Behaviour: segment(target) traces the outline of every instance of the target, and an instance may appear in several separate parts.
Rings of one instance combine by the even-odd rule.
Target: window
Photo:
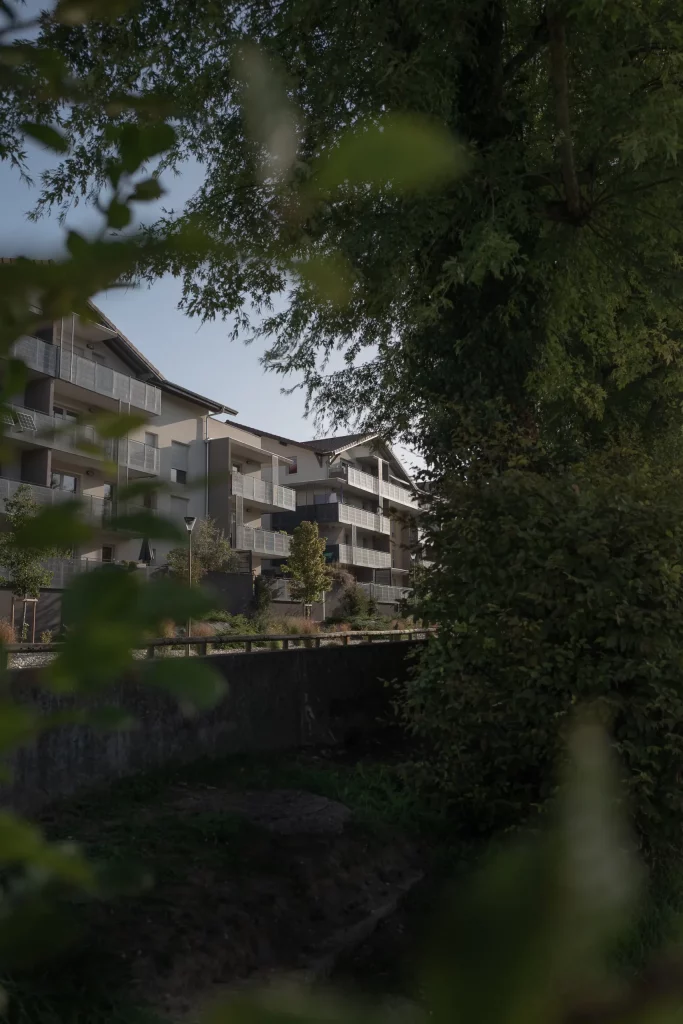
[[[115,561],[115,547],[111,545],[106,545],[102,547],[102,563],[110,563]]]
[[[185,484],[187,481],[187,476],[189,465],[189,445],[173,441],[171,443],[171,479],[173,483]]]
[[[63,421],[76,423],[78,420],[78,415],[75,411],[68,410],[60,406],[53,406],[53,414],[55,418],[65,420]]]
[[[235,473],[242,473],[242,464],[233,462],[232,465],[232,472]]]
[[[297,473],[297,457],[292,457],[291,463],[288,467],[288,475],[292,475]]]
[[[143,508],[151,510],[155,508],[155,495],[150,491],[148,491],[143,494]]]
[[[150,432],[145,432],[145,439],[144,443],[148,446],[154,448],[158,448],[158,434]]]
[[[113,484],[109,483],[104,483],[103,488],[103,496],[106,501],[112,501],[114,494],[114,488]]]
[[[51,477],[51,485],[52,489],[58,490],[73,494],[78,493],[78,477],[74,475],[62,472],[52,472]]]

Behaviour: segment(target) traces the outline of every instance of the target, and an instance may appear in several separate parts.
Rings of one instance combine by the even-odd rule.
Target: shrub
[[[16,631],[9,620],[5,619],[0,619],[0,643],[5,644],[12,644],[17,642]]]
[[[268,578],[262,575],[257,575],[254,580],[254,585],[253,606],[256,617],[260,618],[265,622],[272,603],[272,583]]]
[[[210,623],[202,621],[196,622],[193,621],[191,625],[191,637],[211,637],[215,635],[215,628]]]
[[[344,588],[339,604],[339,615],[350,618],[361,617],[367,617],[370,613],[370,609],[374,604],[360,585],[355,581]]]
[[[176,623],[172,620],[168,619],[162,621],[159,626],[158,637],[168,639],[176,637]]]
[[[552,477],[524,471],[507,471],[481,485],[452,484],[432,519],[432,540],[438,550],[437,566],[421,599],[427,619],[439,622],[439,633],[429,642],[415,677],[404,687],[404,719],[430,750],[427,778],[450,796],[453,815],[471,832],[488,834],[517,825],[552,796],[556,756],[569,716],[577,704],[598,702],[607,718],[625,770],[628,793],[642,842],[654,860],[679,850],[683,805],[680,775],[683,759],[683,480],[680,469],[658,469],[644,457],[629,459],[614,451],[606,458]]]
[[[318,623],[310,619],[299,617],[289,616],[282,619],[283,632],[294,636],[297,635],[311,636],[316,635],[320,632],[320,627]]]
[[[49,644],[53,642],[53,638],[54,634],[52,630],[46,630],[40,633],[40,643]]]
[[[222,609],[216,609],[207,614],[204,621],[213,622],[219,622],[230,623],[234,617],[230,613]]]

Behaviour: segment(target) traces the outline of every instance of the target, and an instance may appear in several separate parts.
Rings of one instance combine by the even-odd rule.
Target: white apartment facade
[[[422,558],[417,526],[419,511],[417,487],[390,447],[377,436],[358,434],[301,442],[245,427],[241,429],[259,437],[260,445],[277,456],[280,483],[296,492],[296,508],[271,513],[268,521],[272,530],[290,533],[302,520],[315,521],[327,543],[326,556],[329,561],[344,567],[378,600],[395,604],[411,588],[411,571],[416,561]],[[279,563],[275,559],[270,566],[277,569]]]
[[[135,562],[142,568],[163,566],[173,542],[150,539],[147,551],[142,538],[111,529],[111,518],[148,509],[182,524],[185,515],[202,519],[213,513],[238,551],[242,551],[256,572],[264,554],[287,555],[289,539],[279,534],[276,542],[263,535],[260,514],[295,507],[295,493],[277,484],[277,460],[239,432],[213,417],[222,413],[236,415],[236,410],[170,382],[94,305],[91,320],[74,315],[44,325],[32,336],[19,339],[12,352],[27,363],[29,378],[23,393],[16,395],[5,415],[5,456],[0,467],[0,511],[22,482],[29,484],[38,503],[49,504],[77,497],[95,531],[96,541],[72,553],[72,558],[51,561],[53,587],[62,587],[73,574],[107,562]],[[141,414],[147,420],[122,439],[102,441],[82,419],[106,412]],[[217,477],[209,487],[211,452],[229,462],[225,482]],[[124,499],[124,487],[146,481],[164,485]]]

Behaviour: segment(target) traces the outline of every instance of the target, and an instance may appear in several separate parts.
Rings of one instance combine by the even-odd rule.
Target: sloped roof
[[[309,449],[321,455],[338,455],[357,444],[380,438],[377,434],[358,433],[327,438],[304,441],[299,441],[242,424],[232,420],[227,420],[226,423],[240,429],[258,436],[270,438],[284,445],[292,445]],[[416,488],[416,484],[397,456],[386,442],[382,442],[390,454],[397,467],[411,486]]]
[[[91,300],[86,303],[94,315],[93,322],[112,332],[112,338],[106,342],[112,349],[131,369],[162,390],[168,393],[202,405],[209,410],[216,413],[224,412],[233,415],[237,415],[237,410],[178,385],[168,380],[161,372],[120,330]],[[17,262],[15,257],[0,257],[0,262],[5,264]],[[37,263],[52,263],[50,259],[37,259],[31,261]]]
[[[340,452],[353,445],[360,443],[365,440],[368,440],[378,435],[371,435],[358,433],[335,437],[316,439],[310,441],[300,442],[300,444],[313,450],[324,453],[333,453]]]

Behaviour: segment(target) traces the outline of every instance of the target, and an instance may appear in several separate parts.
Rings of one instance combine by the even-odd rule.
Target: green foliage
[[[303,521],[293,532],[290,553],[287,563],[282,567],[282,571],[290,577],[292,582],[291,588],[293,599],[308,605],[321,600],[324,593],[332,587],[332,572],[325,561],[324,554],[326,543],[325,539],[319,537],[318,522]]]
[[[667,465],[632,451],[612,450],[591,462],[553,476],[511,469],[481,484],[452,484],[432,515],[431,532],[437,563],[423,585],[421,611],[428,620],[440,623],[414,678],[405,688],[403,713],[413,731],[428,741],[427,777],[447,794],[458,822],[473,833],[487,835],[516,826],[546,804],[554,791],[554,763],[572,711],[586,702],[598,702],[624,766],[627,797],[644,847],[653,861],[679,856],[683,810],[678,771],[683,751],[683,693],[681,689],[683,638],[683,531],[680,514],[683,480],[677,455]]]
[[[254,579],[253,609],[259,631],[264,633],[269,631],[269,617],[273,599],[272,586],[270,579],[262,574],[258,574]]]
[[[211,518],[197,521],[192,534],[192,581],[195,585],[210,571],[232,572],[239,564],[239,557],[232,549],[223,532]],[[189,539],[185,546],[172,549],[169,553],[167,561],[170,570],[176,578],[187,581],[189,577]]]
[[[376,602],[357,583],[353,582],[345,587],[339,603],[339,611],[340,615],[353,619],[358,618],[372,618],[376,612]]]
[[[170,269],[184,278],[184,309],[205,317],[234,316],[234,334],[259,334],[270,342],[265,361],[277,371],[303,373],[311,404],[340,424],[354,418],[411,440],[438,468],[461,468],[504,426],[582,440],[585,429],[601,436],[624,418],[646,428],[661,426],[663,404],[679,420],[681,314],[679,260],[683,219],[681,102],[683,11],[670,1],[582,0],[553,12],[541,3],[511,0],[387,4],[365,4],[349,18],[312,0],[199,1],[190,12],[183,0],[140,0],[126,17],[72,27],[45,22],[39,52],[55,46],[66,69],[88,74],[93,106],[71,112],[40,103],[43,66],[7,100],[7,145],[18,160],[21,146],[11,138],[17,116],[56,124],[73,143],[62,165],[47,172],[41,208],[70,206],[75,194],[87,194],[116,148],[116,132],[103,129],[99,108],[107,106],[119,130],[129,121],[130,81],[141,89],[135,103],[159,104],[161,96],[183,96],[165,163],[178,169],[188,156],[202,161],[207,176],[184,212],[161,218],[152,237],[174,240],[185,226],[201,224],[216,244],[209,252],[150,251],[137,265],[150,279]],[[345,370],[324,376],[319,358],[341,346],[349,357]],[[431,195],[411,187],[442,181],[446,169],[450,187]],[[265,299],[286,292],[287,302],[262,318]]]
[[[39,518],[40,507],[33,497],[31,488],[27,485],[20,485],[12,497],[5,501],[5,514],[7,522],[7,530],[0,535],[0,563],[6,575],[2,581],[2,585],[9,587],[15,596],[38,598],[42,587],[47,587],[53,574],[43,566],[42,559],[51,554],[58,555],[59,551],[53,534],[46,548],[41,542],[39,536],[27,544],[22,543],[22,538],[33,526]]]

